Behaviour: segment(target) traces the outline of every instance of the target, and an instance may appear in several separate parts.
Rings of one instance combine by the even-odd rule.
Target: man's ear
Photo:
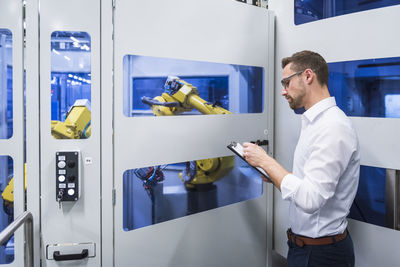
[[[316,76],[314,72],[308,69],[305,72],[306,82],[308,85],[312,83],[314,80],[315,78],[316,80]]]

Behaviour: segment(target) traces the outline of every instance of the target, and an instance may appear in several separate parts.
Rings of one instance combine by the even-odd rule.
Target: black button
[[[74,168],[75,166],[75,162],[73,161],[69,161],[68,160],[67,165],[69,168]]]
[[[75,180],[75,176],[73,175],[72,175],[68,177],[68,181],[73,182]]]

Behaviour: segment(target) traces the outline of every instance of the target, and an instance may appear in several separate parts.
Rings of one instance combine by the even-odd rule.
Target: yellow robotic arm
[[[196,109],[203,114],[231,114],[231,112],[219,106],[210,103],[201,98],[196,87],[177,77],[169,76],[164,86],[164,92],[163,94],[152,99],[148,97],[142,97],[142,102],[146,104],[150,105],[151,109],[156,116],[176,115],[188,111]],[[193,188],[199,184],[210,184],[224,177],[234,166],[234,157],[221,157],[217,158],[211,158],[187,163],[186,171],[179,174],[179,177],[184,181],[187,188]]]
[[[51,121],[51,134],[57,139],[85,139],[91,136],[91,111],[90,104],[89,100],[85,99],[80,99],[75,101],[74,105],[69,109],[65,122],[57,121]]]
[[[85,139],[91,136],[91,109],[89,100],[85,99],[80,99],[75,101],[74,105],[70,108],[66,118],[65,122],[57,121],[51,121],[51,134],[57,139]],[[3,199],[4,203],[7,207],[13,207],[14,198],[13,191],[14,187],[13,178],[11,178],[1,195]],[[25,190],[26,188],[26,163],[25,165]]]
[[[175,115],[196,109],[203,114],[231,114],[231,112],[214,104],[209,103],[200,97],[196,87],[177,77],[169,76],[164,86],[165,92],[160,96],[158,96],[153,99],[146,97],[142,97],[142,102],[151,106],[153,113],[158,116]]]
[[[5,188],[1,195],[2,196],[4,205],[9,207],[13,207],[14,197],[14,185],[13,178],[15,177],[12,177]],[[24,165],[24,187],[26,191],[26,162]]]

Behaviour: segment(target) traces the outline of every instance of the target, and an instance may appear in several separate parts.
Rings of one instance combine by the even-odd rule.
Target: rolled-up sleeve
[[[292,197],[297,191],[302,182],[302,179],[301,179],[296,176],[292,174],[287,174],[283,179],[281,185],[281,189],[282,197],[285,201],[286,200]]]
[[[285,200],[293,200],[297,207],[301,209],[306,213],[312,214],[321,208],[325,204],[328,199],[332,197],[336,189],[339,178],[345,170],[353,154],[357,150],[356,143],[357,145],[356,137],[352,131],[344,126],[336,125],[333,127],[327,127],[321,132],[313,143],[309,148],[310,152],[304,166],[304,177],[298,177],[293,174],[286,175],[283,179],[281,185],[282,198]]]

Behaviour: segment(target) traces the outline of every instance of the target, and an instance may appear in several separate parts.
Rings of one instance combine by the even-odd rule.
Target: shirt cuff
[[[291,198],[297,191],[299,187],[302,182],[302,180],[296,176],[292,174],[287,174],[283,179],[281,183],[281,188],[282,198],[283,200],[287,200]]]

